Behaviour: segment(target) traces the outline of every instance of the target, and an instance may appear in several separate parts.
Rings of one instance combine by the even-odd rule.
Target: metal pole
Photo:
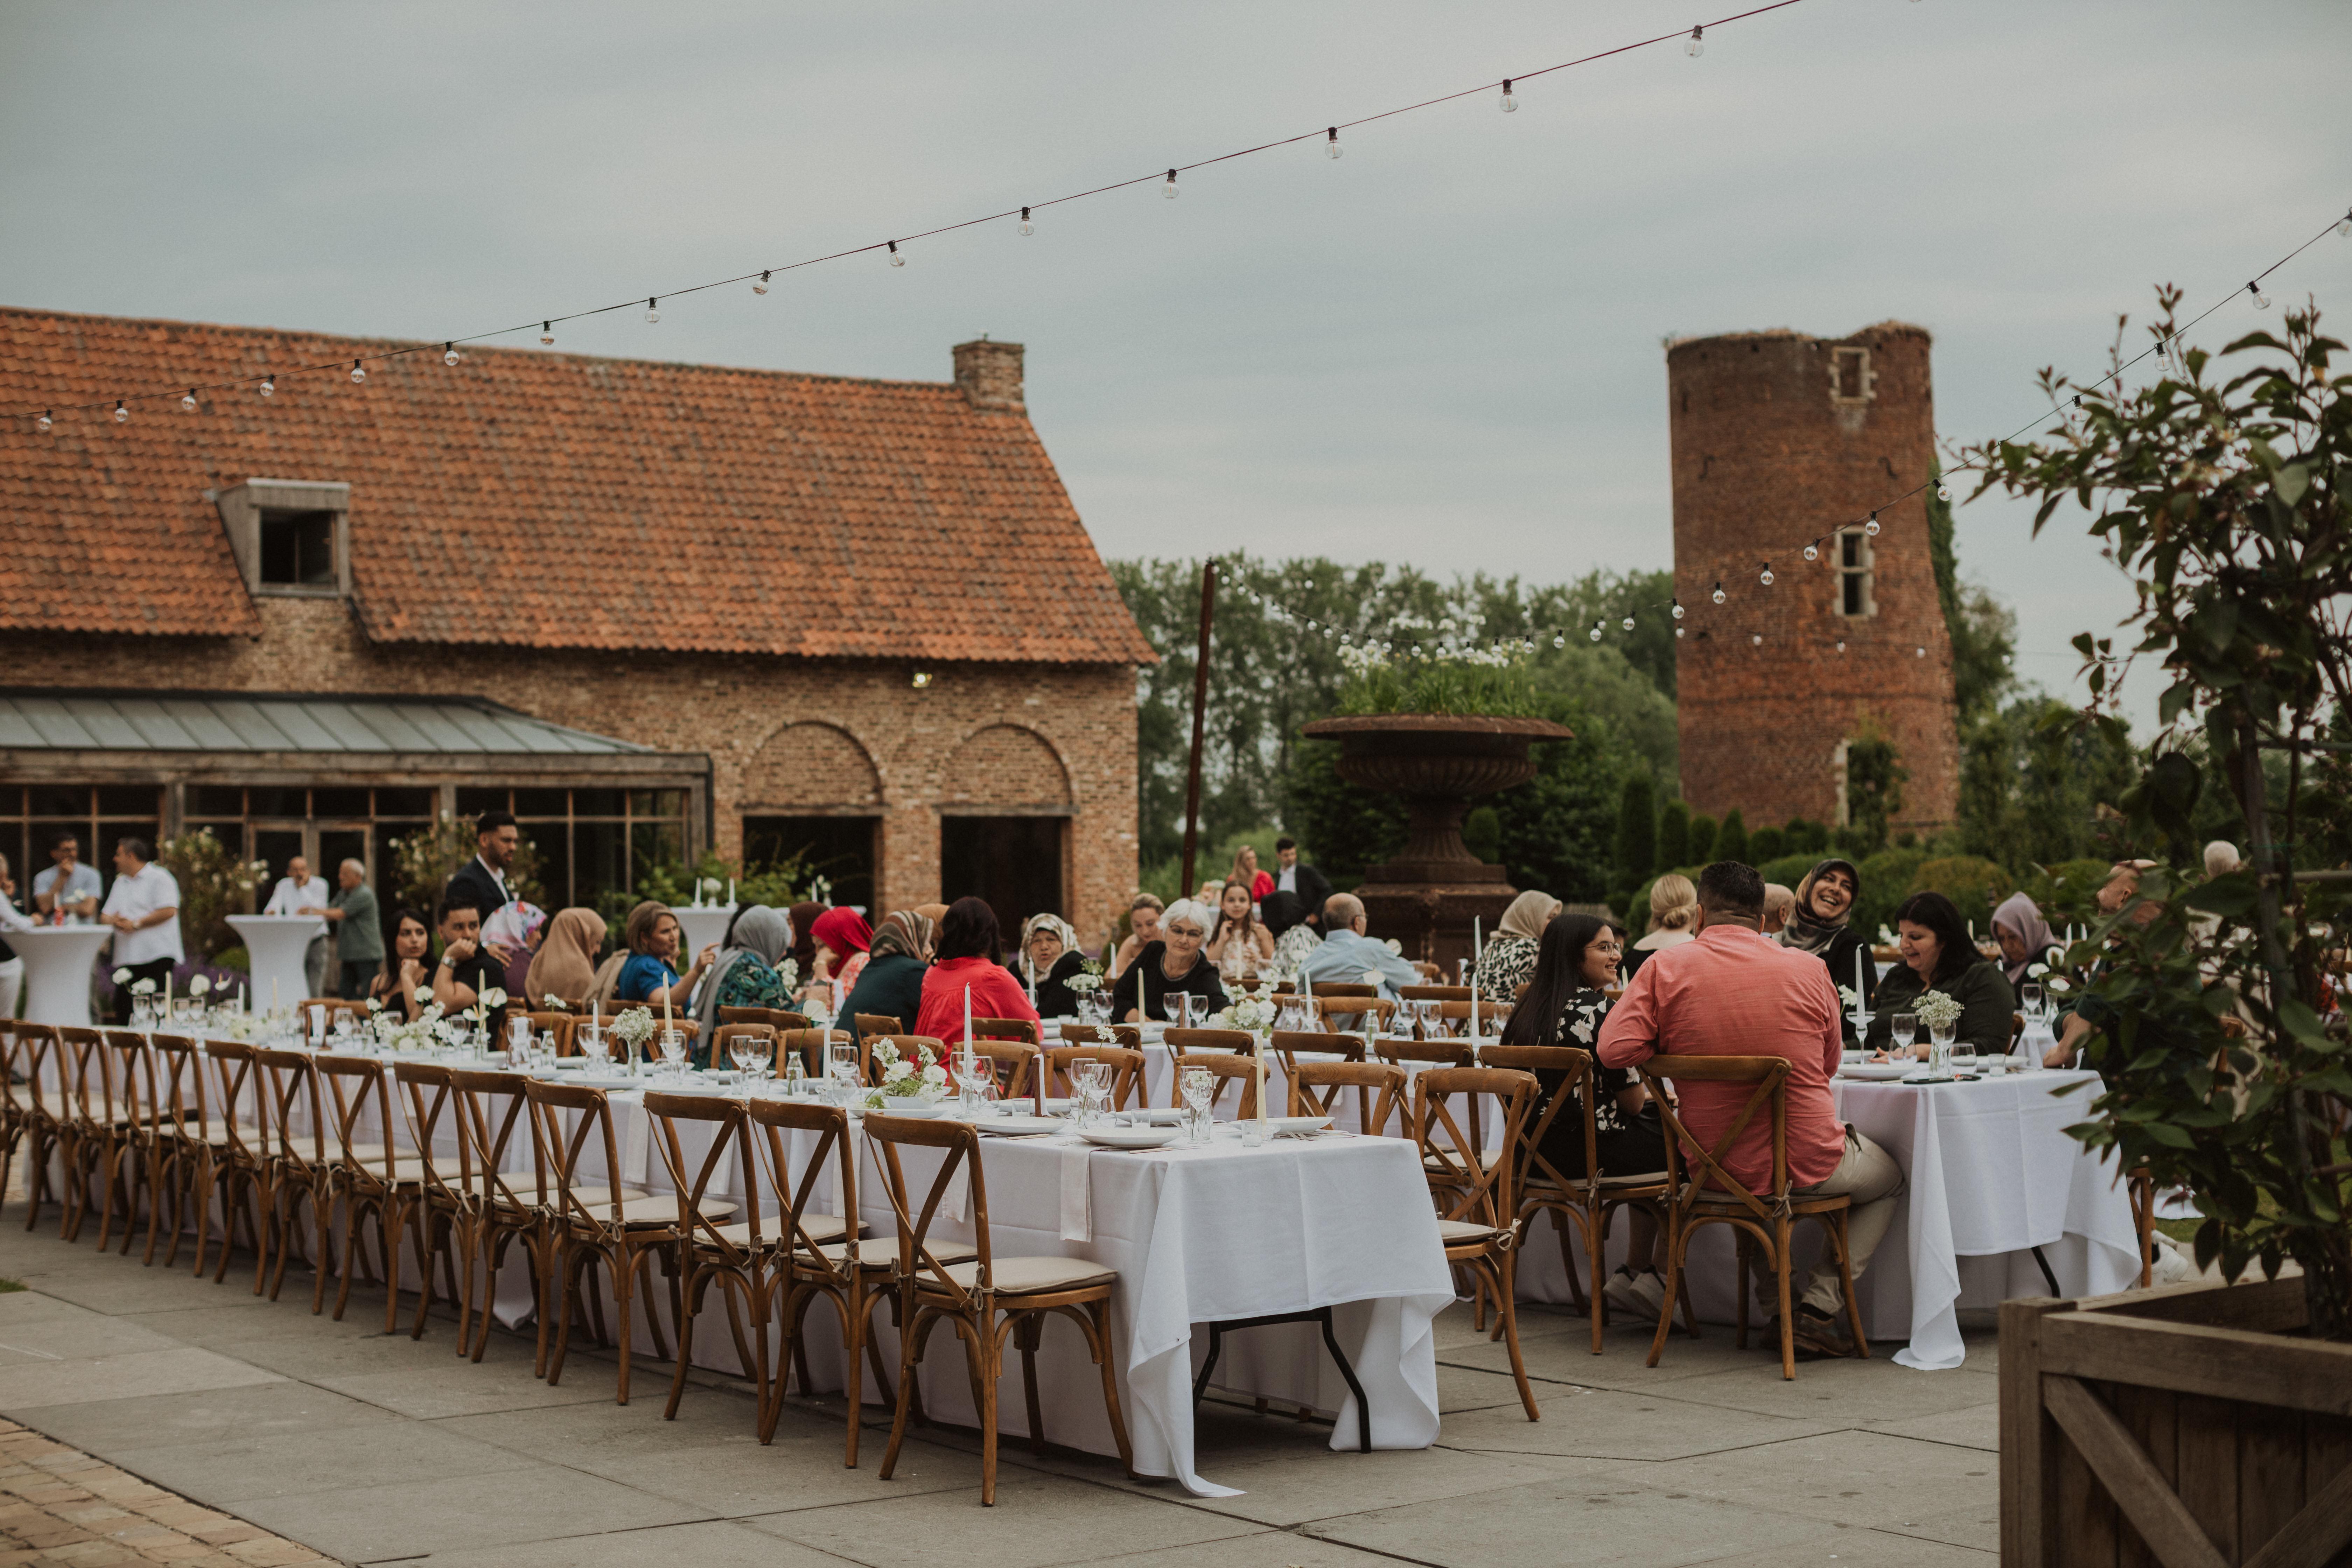
[[[1212,559],[1202,567],[1200,627],[1196,662],[1181,871],[1178,897],[1190,897],[1194,886],[1194,878],[1211,634],[1217,564]]]

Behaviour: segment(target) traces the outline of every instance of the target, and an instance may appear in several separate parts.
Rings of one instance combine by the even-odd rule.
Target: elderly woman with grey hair
[[[1228,1003],[1214,964],[1206,960],[1202,951],[1214,919],[1211,909],[1193,900],[1180,900],[1167,907],[1160,921],[1160,939],[1147,944],[1118,979],[1113,996],[1112,1017],[1124,1022],[1161,1021],[1175,1016],[1170,1000],[1178,994],[1191,994],[1195,1019],[1221,1011]]]

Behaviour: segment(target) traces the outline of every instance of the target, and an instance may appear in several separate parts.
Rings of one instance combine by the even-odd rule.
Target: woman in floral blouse
[[[1534,977],[1503,1032],[1506,1046],[1570,1047],[1591,1052],[1612,1003],[1606,990],[1617,986],[1623,939],[1622,930],[1594,915],[1565,912],[1551,920],[1540,940]],[[1662,1123],[1643,1083],[1631,1070],[1608,1068],[1593,1060],[1595,1151],[1602,1177],[1664,1173],[1666,1160]],[[1664,1301],[1664,1238],[1654,1211],[1637,1205],[1633,1209],[1627,1258],[1647,1261],[1637,1270],[1631,1260],[1607,1279],[1604,1291],[1611,1304],[1638,1320],[1655,1319]],[[1542,1156],[1570,1180],[1580,1179],[1586,1168],[1581,1106],[1563,1104],[1540,1145]],[[1565,1074],[1538,1072],[1544,1098],[1530,1114],[1538,1118],[1563,1087]]]
[[[1507,909],[1496,929],[1486,942],[1473,975],[1481,999],[1488,1005],[1513,1005],[1520,986],[1533,981],[1542,933],[1564,906],[1546,892],[1532,890],[1520,893]]]

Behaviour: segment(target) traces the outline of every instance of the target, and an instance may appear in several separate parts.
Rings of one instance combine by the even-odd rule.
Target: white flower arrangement
[[[131,993],[136,996],[152,996],[158,989],[153,980],[142,978],[130,985]]]
[[[431,985],[420,985],[412,993],[412,999],[420,1005],[428,1005],[434,1002],[434,993]]]
[[[1275,1010],[1269,1002],[1255,996],[1245,995],[1232,1003],[1211,1020],[1211,1027],[1255,1031],[1270,1029],[1275,1021]]]
[[[1382,984],[1384,977],[1378,969],[1367,969],[1360,977],[1361,983],[1377,988]]]
[[[2059,992],[2065,992],[2073,989],[2070,982],[2062,976],[2052,976],[2047,983],[2049,989]]]
[[[119,986],[128,984],[131,980],[131,971],[126,967],[119,967],[111,972],[110,978],[112,984]]]
[[[1075,995],[1082,996],[1091,994],[1101,988],[1104,965],[1099,959],[1088,958],[1082,961],[1082,970],[1069,977],[1065,984]]]
[[[1919,1020],[1932,1031],[1946,1031],[1958,1024],[1964,1011],[1962,1005],[1954,998],[1939,991],[1928,991],[1918,999],[1913,1009]]]
[[[563,1012],[568,1011],[568,1004],[562,998],[551,993],[542,996],[542,1011]]]
[[[2041,963],[2029,963],[2027,972],[2029,978],[2039,978],[2048,974],[2048,964]]]
[[[868,1107],[882,1108],[886,1099],[918,1098],[929,1103],[944,1097],[949,1075],[929,1046],[917,1047],[917,1059],[909,1061],[891,1041],[879,1040],[872,1047],[872,1058],[882,1082],[880,1088],[868,1094]]]
[[[1899,939],[1896,934],[1883,923],[1878,930],[1876,940],[1877,946],[1897,946]]]
[[[785,955],[776,965],[776,971],[786,992],[790,993],[797,988],[799,982],[799,973],[797,959]]]
[[[1841,984],[1836,987],[1842,1005],[1848,1009],[1857,1009],[1861,1005],[1861,998],[1853,987]]]
[[[714,878],[704,878],[698,881],[696,889],[698,898],[709,898],[715,900],[723,890],[723,885],[720,879]]]
[[[649,1008],[636,1005],[621,1012],[607,1026],[609,1032],[625,1046],[641,1047],[655,1034],[655,1022]]]
[[[367,1010],[372,1014],[381,1014],[383,1009],[383,1003],[380,998],[371,997],[366,1000]]]
[[[212,983],[209,977],[202,973],[195,973],[189,978],[186,987],[186,994],[193,998],[201,998],[208,994],[212,989]]]

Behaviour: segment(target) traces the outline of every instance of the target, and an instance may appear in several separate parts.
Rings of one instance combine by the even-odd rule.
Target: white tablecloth
[[[91,924],[50,926],[12,933],[8,941],[25,965],[24,1016],[26,1022],[84,1027],[90,1026],[89,999],[93,962],[116,933],[111,928]]]
[[[327,933],[327,921],[317,916],[234,915],[226,918],[247,944],[252,985],[251,999],[257,1011],[278,1006],[293,1007],[310,994],[305,959],[310,942]]]

